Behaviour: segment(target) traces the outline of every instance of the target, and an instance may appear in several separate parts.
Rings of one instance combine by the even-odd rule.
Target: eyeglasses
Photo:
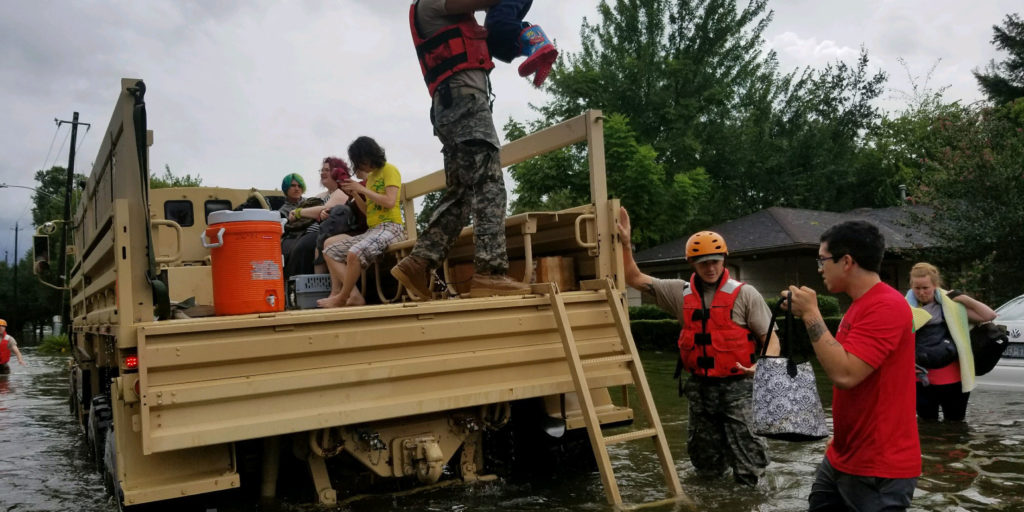
[[[824,267],[826,261],[831,260],[837,262],[846,254],[841,254],[839,255],[827,256],[818,258],[816,259],[817,265],[818,270],[822,270]]]

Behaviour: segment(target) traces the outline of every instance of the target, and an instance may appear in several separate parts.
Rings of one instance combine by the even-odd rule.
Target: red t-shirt
[[[854,388],[845,390],[833,388],[834,439],[826,454],[834,469],[853,475],[889,478],[912,478],[920,476],[922,465],[915,406],[915,339],[912,327],[912,313],[903,295],[885,283],[878,283],[853,303],[841,321],[836,338],[846,351],[873,367],[874,371]]]

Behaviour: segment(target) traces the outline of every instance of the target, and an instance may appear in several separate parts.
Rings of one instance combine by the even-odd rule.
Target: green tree
[[[1024,166],[1024,98],[998,107],[951,107],[949,114],[936,117],[933,122],[931,137],[925,141],[927,148],[921,163],[921,185],[917,193],[921,200],[933,208],[935,214],[927,220],[935,238],[941,241],[941,249],[929,256],[947,266],[952,286],[973,291],[989,303],[996,305],[1020,293],[1020,284],[1024,279],[1024,203]]]
[[[150,188],[153,189],[177,187],[198,187],[202,186],[202,179],[198,174],[194,177],[187,173],[183,176],[178,176],[174,175],[166,163],[163,175],[159,176],[153,175],[150,176]]]
[[[1009,53],[1008,58],[1001,62],[990,61],[984,72],[972,71],[980,87],[989,100],[997,105],[1001,105],[1018,98],[1024,97],[1024,20],[1017,14],[1008,14],[1004,20],[1004,26],[993,26],[993,37],[991,41],[998,49]]]
[[[581,30],[582,50],[562,57],[548,81],[552,99],[538,109],[544,126],[578,114],[587,108],[601,108],[608,117],[621,113],[628,136],[607,135],[606,152],[632,152],[617,157],[618,162],[654,162],[663,174],[656,179],[643,171],[628,175],[643,190],[695,193],[661,205],[674,215],[670,230],[650,230],[649,243],[663,242],[689,231],[775,205],[840,210],[861,206],[875,206],[878,176],[870,172],[861,154],[861,135],[876,125],[881,114],[870,104],[883,91],[884,73],[869,74],[866,50],[854,66],[839,62],[820,71],[809,69],[782,75],[775,54],[763,47],[763,33],[773,17],[765,0],[753,0],[741,7],[727,0],[623,0],[610,5],[604,0],[598,5],[599,23],[584,22]],[[583,153],[577,150],[558,155],[542,167],[560,170],[540,180],[544,186],[523,186],[517,201],[523,204],[540,199],[530,195],[545,190],[548,201],[567,198],[566,187],[578,188],[586,182],[572,175],[583,168]],[[522,184],[530,171],[527,165],[513,177]],[[609,183],[622,168],[609,165]],[[624,197],[634,216],[639,209]],[[605,128],[610,131],[616,128],[610,121]]]
[[[435,191],[424,195],[422,204],[417,214],[416,222],[418,231],[420,233],[424,232],[438,205],[443,194],[443,191]]]
[[[659,242],[667,237],[682,236],[683,232],[678,220],[692,215],[699,198],[707,191],[708,179],[702,168],[670,177],[665,173],[663,164],[657,161],[657,154],[649,144],[640,144],[626,117],[620,114],[609,114],[604,121],[605,153],[608,191],[611,196],[620,198],[629,209],[635,226],[632,239],[640,247]],[[541,156],[511,167],[509,171],[516,183],[511,207],[513,213],[541,210],[560,210],[591,202],[585,145],[579,144]],[[525,127],[511,120],[504,128],[510,140],[526,135]],[[674,216],[663,215],[667,211],[674,212]],[[535,124],[533,130],[540,129]]]
[[[58,263],[60,254],[64,249],[61,245],[65,228],[71,229],[64,221],[64,208],[67,174],[67,168],[55,166],[50,169],[37,171],[35,177],[37,184],[33,199],[32,217],[35,226],[41,226],[48,222],[53,222],[55,226],[55,231],[49,235],[49,253],[52,259],[49,272],[44,272],[41,276],[46,282],[59,284],[61,273]],[[73,222],[77,204],[81,194],[81,189],[73,188],[72,193],[70,214]],[[80,174],[76,174],[73,179],[73,183],[79,183],[85,181],[86,177]],[[69,269],[73,264],[73,256],[69,255],[66,260]],[[73,241],[73,228],[68,234],[67,240],[70,245]]]

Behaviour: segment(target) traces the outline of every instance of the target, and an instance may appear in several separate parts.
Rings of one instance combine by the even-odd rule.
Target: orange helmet
[[[3,319],[0,319],[0,326],[5,327],[7,326],[7,322]]]
[[[728,254],[728,250],[724,238],[717,233],[709,231],[702,231],[694,234],[687,240],[685,248],[685,254],[687,261],[694,263],[704,259],[705,256],[720,256],[712,259],[724,259],[724,255]]]

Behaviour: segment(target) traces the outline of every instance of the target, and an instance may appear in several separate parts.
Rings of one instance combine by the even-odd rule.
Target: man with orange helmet
[[[690,374],[679,392],[687,397],[689,417],[687,451],[699,476],[719,477],[730,467],[737,482],[752,485],[763,475],[768,459],[765,441],[752,432],[752,383],[757,345],[763,342],[772,314],[763,298],[754,287],[730,278],[724,262],[728,251],[725,241],[719,234],[709,231],[696,232],[686,242],[685,257],[695,270],[689,280],[655,278],[640,271],[633,257],[630,241],[631,229],[628,214],[622,207],[618,226],[622,243],[626,281],[628,285],[654,298],[660,308],[676,316],[682,326],[678,342],[680,357],[676,377],[680,377],[682,367]],[[780,345],[774,332],[768,341],[767,355],[778,355]]]
[[[11,336],[6,333],[7,325],[6,320],[0,319],[0,374],[9,374],[10,370],[8,364],[12,352],[14,353],[20,365],[24,366],[24,362],[20,351],[17,346],[16,340]]]

